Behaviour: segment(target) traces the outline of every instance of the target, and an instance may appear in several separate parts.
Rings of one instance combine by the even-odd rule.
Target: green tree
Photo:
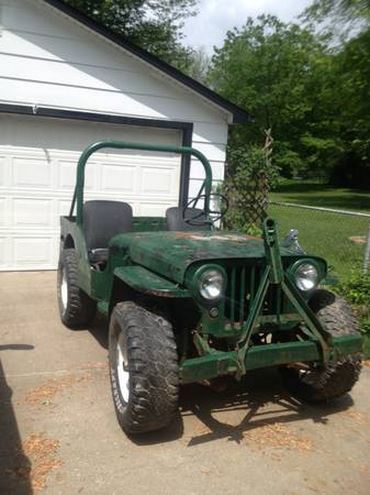
[[[305,157],[311,153],[302,138],[316,134],[315,124],[322,114],[322,110],[316,97],[318,92],[322,91],[322,72],[329,62],[324,39],[309,29],[293,24],[283,23],[275,17],[262,15],[256,19],[249,18],[243,28],[228,32],[223,47],[216,50],[209,78],[212,84],[221,94],[249,110],[255,117],[256,125],[235,127],[231,136],[231,145],[238,147],[246,143],[259,143],[263,137],[263,129],[271,129],[274,140],[275,160],[286,175],[300,173],[305,167]],[[312,163],[312,167],[319,168],[319,164]]]
[[[93,19],[98,21],[113,31],[124,36],[134,43],[181,69],[186,69],[192,61],[192,51],[181,44],[182,35],[181,30],[185,18],[195,14],[196,0],[64,0],[69,4],[83,12]]]
[[[329,145],[326,150],[331,154],[332,162],[330,181],[336,185],[357,187],[370,189],[370,122],[369,118],[370,104],[370,0],[315,0],[310,8],[304,12],[305,20],[312,25],[316,22],[320,22],[325,28],[328,40],[331,44],[328,70],[321,72],[324,79],[322,87],[327,87],[327,91],[317,95],[321,110],[321,118],[317,121],[320,128],[317,136],[330,137],[331,143],[320,143]],[[336,32],[340,31],[341,36],[336,36]]]
[[[336,56],[336,90],[334,94],[335,103],[339,109],[338,116],[338,135],[341,140],[343,152],[332,173],[331,181],[336,184],[370,189],[370,67],[369,63],[370,57],[370,29],[348,41],[341,51]]]
[[[319,22],[327,21],[330,18],[334,18],[338,21],[339,20],[344,23],[361,20],[365,23],[370,22],[370,0],[314,0],[312,4],[304,11],[302,17]]]
[[[189,76],[200,82],[204,84],[208,84],[208,74],[210,66],[211,61],[211,57],[207,53],[204,47],[197,50],[193,50],[189,55],[189,63],[186,71]]]

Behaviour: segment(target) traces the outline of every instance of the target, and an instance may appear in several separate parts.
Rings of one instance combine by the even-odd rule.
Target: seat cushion
[[[117,201],[97,200],[84,202],[83,213],[83,228],[88,251],[103,248],[107,248],[111,238],[118,234],[132,231],[132,209],[130,205],[126,203]]]
[[[206,231],[211,230],[211,226],[207,220],[203,210],[195,208],[188,208],[184,211],[184,207],[172,207],[167,209],[166,213],[167,229],[170,231]],[[193,221],[185,222],[184,216],[188,219],[196,217]]]

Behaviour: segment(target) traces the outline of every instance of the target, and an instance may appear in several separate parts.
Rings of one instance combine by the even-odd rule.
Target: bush
[[[348,279],[337,286],[335,290],[346,298],[353,306],[354,311],[359,320],[361,332],[365,334],[366,345],[365,346],[365,352],[370,359],[370,309],[370,273],[363,274],[358,271],[352,273]]]
[[[268,130],[266,133],[266,142],[263,148],[255,145],[251,145],[228,150],[226,178],[223,185],[223,193],[227,198],[229,202],[229,210],[224,219],[224,226],[229,229],[234,229],[248,233],[254,233],[259,230],[260,219],[267,214],[269,190],[276,184],[279,176],[279,170],[277,166],[272,163],[270,156],[272,152],[272,139]]]

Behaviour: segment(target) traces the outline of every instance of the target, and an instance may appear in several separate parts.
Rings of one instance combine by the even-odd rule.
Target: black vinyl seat
[[[170,231],[207,231],[211,230],[211,226],[208,222],[203,210],[195,208],[187,208],[184,212],[184,207],[171,207],[166,210],[166,215],[167,229]],[[190,219],[194,218],[194,220],[185,221],[185,218]]]
[[[83,228],[89,257],[91,264],[98,264],[106,261],[108,257],[108,245],[111,238],[118,234],[132,231],[133,215],[131,206],[127,203],[118,201],[101,200],[85,201],[83,208]]]

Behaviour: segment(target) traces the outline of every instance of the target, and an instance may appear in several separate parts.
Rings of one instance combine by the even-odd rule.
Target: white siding
[[[216,181],[222,178],[229,114],[188,89],[175,82],[144,62],[85,28],[39,0],[0,0],[0,11],[2,30],[0,38],[0,103],[26,104],[137,117],[194,122],[194,146],[200,148],[211,161]],[[192,166],[192,178],[199,179],[199,170]]]

